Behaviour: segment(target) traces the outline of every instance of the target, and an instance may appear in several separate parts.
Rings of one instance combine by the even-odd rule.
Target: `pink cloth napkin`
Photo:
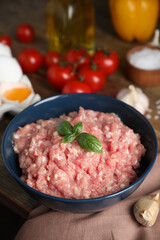
[[[145,227],[139,224],[135,219],[133,213],[133,207],[136,201],[141,198],[145,196],[151,196],[155,194],[160,191],[160,154],[158,154],[155,164],[151,171],[140,187],[131,196],[115,205],[107,208],[107,209],[101,212],[95,213],[87,213],[83,214],[75,213],[62,212],[54,211],[49,209],[44,206],[41,206],[32,211],[28,220],[24,224],[16,235],[15,240],[85,240],[160,240],[160,213],[158,216],[156,223],[151,227]]]

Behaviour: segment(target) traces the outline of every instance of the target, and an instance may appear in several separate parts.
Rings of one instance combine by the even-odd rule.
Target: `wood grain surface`
[[[0,35],[7,34],[12,37],[12,52],[15,57],[17,57],[20,51],[26,48],[32,47],[38,50],[43,54],[48,50],[45,29],[45,16],[44,12],[46,1],[44,0],[39,1],[37,0],[28,1],[22,0],[0,0]],[[117,93],[123,88],[127,87],[132,83],[126,78],[125,63],[126,52],[133,47],[140,44],[136,42],[132,43],[125,42],[117,37],[112,26],[106,0],[98,1],[94,0],[93,2],[95,6],[96,16],[96,45],[102,47],[111,48],[118,53],[120,60],[120,66],[116,73],[108,77],[105,87],[100,91],[98,93],[109,96],[116,97]],[[8,171],[3,162],[2,155],[0,152],[0,201],[2,202],[22,216],[26,218],[30,211],[40,204],[30,196],[17,184]],[[46,70],[42,67],[39,71],[33,74],[27,74],[32,83],[35,92],[40,94],[42,99],[48,97],[59,94],[60,92],[50,87],[46,78]],[[160,141],[160,118],[156,120],[155,116],[158,116],[156,102],[160,97],[160,85],[155,87],[142,87],[143,91],[146,93],[150,100],[150,109],[152,109],[149,120],[153,126],[157,135],[159,143]],[[27,44],[21,43],[16,40],[15,33],[17,26],[22,23],[30,23],[34,28],[36,37],[34,42]],[[13,116],[8,113],[0,120],[0,144],[1,144],[3,135],[6,128],[10,121],[12,120]]]

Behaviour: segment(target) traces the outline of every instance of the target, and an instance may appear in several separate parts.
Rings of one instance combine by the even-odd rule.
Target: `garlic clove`
[[[147,227],[153,226],[157,218],[159,211],[159,193],[154,196],[155,197],[149,198],[144,198],[137,201],[134,206],[134,215],[137,221],[141,224]]]
[[[154,46],[158,47],[157,46],[159,47],[160,45],[159,41],[160,35],[160,30],[158,29],[156,29],[152,40],[153,41],[149,42],[149,45]]]
[[[132,85],[129,85],[128,89],[123,89],[118,93],[116,98],[124,102],[133,107],[137,110],[143,114],[145,113],[149,106],[149,98],[145,95],[141,89]]]

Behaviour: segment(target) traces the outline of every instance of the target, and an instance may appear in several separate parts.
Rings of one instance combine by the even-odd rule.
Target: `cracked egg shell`
[[[26,83],[22,83],[20,82],[16,83],[8,82],[3,82],[0,86],[0,95],[3,103],[7,102],[11,102],[15,101],[19,103],[23,102],[25,100],[32,94],[33,90],[33,89],[28,86],[27,85]]]
[[[35,94],[31,84],[30,81],[26,75],[23,75],[23,76],[20,82],[4,82],[0,83],[0,98],[1,102],[0,109],[0,118],[2,117],[5,112],[9,112],[18,113],[33,103],[38,101],[40,100],[40,96],[37,94]]]

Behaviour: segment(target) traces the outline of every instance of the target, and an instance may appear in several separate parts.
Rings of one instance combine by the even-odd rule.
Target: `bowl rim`
[[[158,73],[156,74],[160,73],[160,68],[156,69],[145,69],[139,68],[135,66],[131,63],[130,64],[129,58],[131,54],[137,51],[139,51],[143,49],[143,48],[147,48],[156,49],[160,50],[160,46],[154,46],[147,44],[142,44],[144,45],[139,45],[135,46],[127,51],[126,56],[126,63],[135,70],[143,73],[149,73],[149,72],[153,74]]]
[[[156,160],[157,155],[158,151],[158,143],[156,135],[154,130],[150,122],[141,113],[131,106],[123,102],[122,101],[112,97],[100,94],[90,93],[71,93],[69,94],[63,94],[57,95],[40,100],[21,111],[21,112],[14,117],[8,125],[4,133],[2,140],[1,148],[2,152],[3,161],[8,170],[18,183],[28,190],[29,190],[35,194],[42,197],[47,197],[47,199],[51,199],[57,201],[73,203],[77,204],[80,203],[91,203],[92,201],[96,201],[96,202],[112,198],[119,196],[124,193],[135,187],[138,184],[142,183],[151,170]],[[87,96],[95,97],[112,100],[125,106],[133,111],[141,117],[146,123],[149,127],[154,137],[155,149],[153,158],[149,165],[145,171],[137,180],[132,183],[127,187],[121,190],[111,194],[105,195],[100,197],[83,199],[79,199],[65,198],[53,196],[39,191],[31,187],[21,180],[9,166],[5,159],[6,159],[5,148],[5,143],[7,134],[14,123],[26,112],[31,108],[35,107],[48,101],[52,101],[58,98],[74,96],[79,96]]]

